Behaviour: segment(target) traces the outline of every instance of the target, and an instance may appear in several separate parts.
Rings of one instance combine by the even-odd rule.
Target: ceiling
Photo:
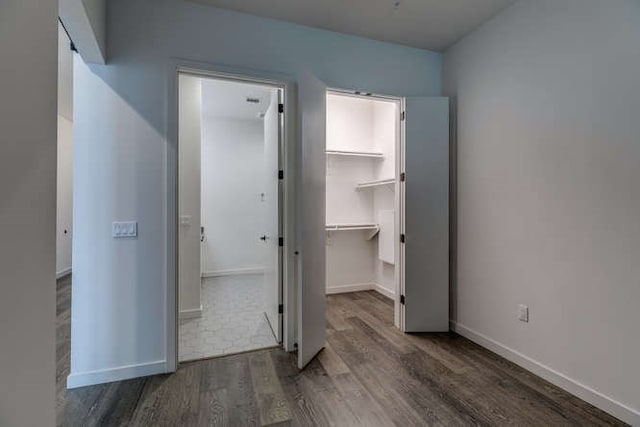
[[[223,118],[261,120],[260,114],[266,112],[270,104],[271,94],[275,89],[257,85],[202,78],[202,115]],[[247,102],[247,98],[259,99],[259,103],[253,103]]]
[[[196,2],[247,13],[291,22],[308,26],[431,50],[442,51],[517,0],[191,0]]]

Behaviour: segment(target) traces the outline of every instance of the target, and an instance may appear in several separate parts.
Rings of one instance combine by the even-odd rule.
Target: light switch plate
[[[125,222],[112,222],[112,237],[117,238],[128,238],[137,237],[137,222],[133,221],[129,221]]]
[[[519,306],[518,317],[520,321],[525,322],[529,322],[529,310],[527,305],[521,304]]]

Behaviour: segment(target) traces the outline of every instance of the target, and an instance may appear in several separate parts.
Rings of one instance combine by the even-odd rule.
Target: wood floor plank
[[[331,377],[340,395],[357,419],[359,425],[391,426],[395,425],[386,412],[371,395],[366,388],[357,378],[353,373],[349,372]]]
[[[261,351],[248,354],[250,371],[257,402],[262,425],[269,425],[292,420],[292,415],[286,398],[283,393],[279,379],[275,371],[272,360],[266,351]]]
[[[318,425],[354,426],[359,425],[357,417],[341,396],[333,382],[316,358],[307,367],[297,378],[297,387],[313,405],[320,416]]]
[[[228,408],[233,406],[234,402],[230,399],[228,391],[226,388],[220,388],[213,390],[206,390],[201,392],[200,397],[200,407],[197,426],[228,426],[232,425],[230,419]],[[250,425],[248,422],[243,425]]]
[[[106,425],[115,426],[126,425],[133,414],[137,406],[147,379],[145,378],[138,378],[120,382],[111,383],[107,385],[104,393],[97,399],[96,403],[87,416],[84,425],[89,426],[102,426]]]
[[[352,317],[356,317],[358,318],[368,325],[372,327],[388,341],[388,344],[394,346],[397,352],[408,353],[416,351],[416,347],[412,342],[407,339],[407,335],[399,331],[388,319],[384,323],[377,317],[372,315],[370,312],[358,307],[357,309],[352,311]]]
[[[340,357],[334,350],[331,345],[327,343],[322,351],[318,355],[318,359],[320,363],[323,367],[329,376],[337,376],[337,375],[349,373],[349,369],[342,359]]]
[[[147,380],[136,410],[132,417],[134,425],[196,425],[199,416],[201,365],[197,363],[181,365],[175,374],[153,376]]]
[[[394,352],[393,348],[379,346],[381,338],[372,328],[365,330],[356,329],[351,340],[360,344],[360,349],[366,348],[369,356],[368,363],[376,367],[378,376],[383,379],[385,384],[398,390],[406,401],[420,414],[434,424],[459,425],[491,425],[490,420],[482,414],[462,404],[445,389],[416,376],[414,367],[406,364],[404,355]],[[434,375],[446,380],[453,373],[433,359],[426,359],[427,367]],[[352,318],[351,322],[358,323],[360,319]],[[418,357],[423,357],[421,352]]]
[[[316,406],[312,399],[307,397],[301,389],[300,384],[301,375],[298,369],[294,355],[278,351],[274,351],[270,354],[278,373],[283,390],[283,392],[287,398],[292,415],[292,424],[300,426],[322,426],[329,425],[329,422]]]
[[[393,326],[393,301],[373,291],[327,296],[327,343],[325,349],[302,371],[298,370],[295,355],[277,348],[184,364],[174,373],[70,390],[66,390],[66,378],[69,372],[71,304],[71,276],[57,282],[56,374],[57,388],[57,425],[64,426],[356,426],[421,426],[514,425],[539,426],[548,425],[621,426],[625,424],[512,363],[456,334],[403,334]]]
[[[352,330],[336,336],[332,337],[332,343],[338,350],[353,373],[373,392],[379,392],[383,397],[391,392],[392,396],[391,403],[395,406],[402,404],[411,408],[413,412],[418,413],[418,418],[430,424],[444,424],[440,417],[443,416],[451,422],[456,419],[455,414],[447,410],[437,415],[435,410],[439,405],[437,397],[433,395],[432,391],[425,388],[408,375],[402,366],[394,362],[386,352],[387,349],[381,349],[368,337],[362,331]],[[398,412],[394,416],[399,417]],[[409,423],[414,425],[416,421]]]
[[[622,425],[619,420],[576,397],[567,393],[559,388],[476,344],[457,336],[452,339],[458,341],[457,345],[461,354],[468,358],[468,363],[483,366],[487,377],[493,376],[493,383],[498,385],[497,389],[502,389],[509,385],[510,390],[506,393],[508,397],[504,402],[509,403],[516,395],[525,394],[519,399],[529,403],[528,407],[535,408],[541,412],[540,419],[553,413],[561,414],[570,423],[576,425]],[[439,341],[445,337],[438,337]]]
[[[249,364],[248,354],[239,354],[233,356],[211,359],[200,362],[193,362],[202,364],[201,391],[209,396],[204,399],[204,403],[212,400],[222,403],[222,399],[226,398],[228,403],[225,407],[225,413],[230,425],[238,425],[255,426],[260,425],[260,417]],[[209,407],[200,407],[200,418],[205,418]],[[214,406],[212,410],[219,413],[218,406]]]
[[[98,386],[86,387],[66,391],[64,405],[60,408],[60,412],[57,418],[57,425],[61,426],[78,425],[84,425],[87,417],[89,413],[108,386],[106,385],[96,385]]]
[[[457,353],[446,348],[438,344],[438,342],[433,339],[438,334],[404,334],[405,339],[415,347],[418,348],[439,361],[446,366],[452,371],[458,374],[463,374],[472,369],[471,365],[465,362]]]

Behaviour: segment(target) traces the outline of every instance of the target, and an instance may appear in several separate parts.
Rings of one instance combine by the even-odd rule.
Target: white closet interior
[[[327,293],[335,293],[374,289],[391,298],[395,297],[396,223],[395,217],[397,172],[396,161],[396,142],[398,138],[398,105],[396,101],[332,92],[328,92],[327,98],[326,167],[326,243]]]

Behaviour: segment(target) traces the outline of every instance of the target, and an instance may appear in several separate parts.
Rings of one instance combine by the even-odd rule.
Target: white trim
[[[168,371],[166,361],[162,360],[132,365],[127,365],[114,368],[76,373],[68,374],[67,381],[67,388],[69,389],[110,382],[164,373]]]
[[[203,308],[201,304],[199,308],[191,309],[180,310],[179,315],[179,319],[189,319],[202,317]]]
[[[468,327],[454,321],[450,321],[451,329],[461,335],[514,363],[570,393],[629,424],[640,426],[640,412],[597,391],[531,358]]]
[[[253,275],[264,274],[264,267],[245,267],[247,268],[242,268],[222,270],[211,271],[202,273],[202,278],[238,275]]]
[[[373,283],[373,290],[374,290],[383,295],[395,301],[395,293],[394,291],[387,288],[378,283]]]
[[[379,284],[374,282],[366,283],[351,284],[332,286],[327,287],[326,292],[327,295],[331,294],[350,293],[352,292],[369,291],[373,290],[395,301],[395,296],[393,292]]]
[[[333,294],[346,293],[374,290],[374,283],[361,283],[359,284],[352,284],[333,286],[328,286],[326,290],[326,294]]]
[[[67,268],[66,268],[57,272],[56,275],[56,280],[60,279],[72,273],[72,269],[73,268],[69,267]]]
[[[297,231],[296,213],[297,151],[298,135],[296,126],[297,108],[296,78],[292,75],[276,72],[170,57],[167,64],[167,88],[168,92],[166,136],[167,140],[166,161],[167,172],[166,179],[167,266],[166,270],[167,280],[165,284],[166,298],[165,346],[167,361],[167,372],[174,372],[178,365],[178,277],[177,273],[178,247],[177,239],[179,218],[178,199],[177,153],[178,149],[178,76],[181,72],[202,77],[209,77],[269,85],[284,91],[284,106],[282,143],[283,157],[280,164],[284,171],[283,196],[282,229],[284,240],[282,268],[283,281],[282,286],[282,302],[284,306],[283,321],[283,346],[286,351],[295,351],[295,345],[297,322],[296,313],[297,259],[296,242],[299,235]]]

